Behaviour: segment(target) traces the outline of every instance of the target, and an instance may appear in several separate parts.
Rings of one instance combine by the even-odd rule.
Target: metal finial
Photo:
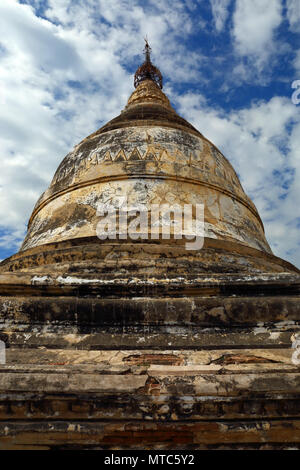
[[[150,54],[151,52],[151,48],[148,42],[147,36],[144,38],[145,42],[145,46],[144,50],[145,58],[145,62],[151,62]]]
[[[149,79],[153,81],[162,89],[163,85],[163,79],[160,70],[152,64],[150,56],[151,49],[146,36],[145,41],[145,49],[144,47],[145,60],[143,64],[138,68],[135,74],[134,80],[134,84],[135,88],[144,80]]]

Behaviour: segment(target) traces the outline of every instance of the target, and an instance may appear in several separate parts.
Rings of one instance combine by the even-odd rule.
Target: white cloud
[[[215,27],[218,32],[222,31],[225,25],[229,13],[228,9],[229,5],[231,2],[231,0],[210,0]]]
[[[294,32],[300,32],[300,4],[299,0],[286,0],[287,13],[287,17],[290,24],[290,29]]]
[[[1,33],[2,31],[1,40],[2,44],[17,54],[22,50],[22,55],[31,60],[33,64],[47,70],[63,69],[65,70],[78,65],[78,58],[76,52],[68,43],[60,39],[55,26],[49,22],[35,16],[32,9],[28,6],[19,5],[13,0],[9,1],[5,0],[0,3]],[[59,54],[54,53],[59,50]]]
[[[236,51],[242,56],[247,56],[258,69],[261,69],[270,56],[276,49],[275,32],[282,20],[282,7],[281,0],[249,0],[236,0],[236,8],[233,17],[233,30],[232,32],[235,44]]]

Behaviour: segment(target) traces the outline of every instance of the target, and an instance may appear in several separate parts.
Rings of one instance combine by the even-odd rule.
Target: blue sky
[[[0,0],[0,7],[0,226],[0,260],[17,251],[25,233],[27,221],[38,197],[47,187],[60,161],[77,142],[120,113],[133,89],[133,73],[142,60],[143,38],[147,35],[153,51],[153,60],[164,75],[164,90],[178,112],[196,126],[203,134],[217,145],[237,170],[244,188],[256,205],[264,222],[267,238],[275,254],[300,266],[300,107],[292,102],[292,82],[300,79],[300,0],[102,0]]]

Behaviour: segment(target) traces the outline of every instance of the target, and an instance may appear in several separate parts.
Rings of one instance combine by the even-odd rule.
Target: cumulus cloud
[[[281,0],[249,0],[236,0],[236,6],[233,18],[233,36],[236,50],[241,56],[248,57],[251,61],[251,65],[256,67],[260,70],[269,58],[269,56],[275,52],[276,48],[276,42],[274,38],[275,33],[282,20],[282,5]]]
[[[290,25],[290,29],[294,32],[300,32],[300,4],[299,0],[286,0],[287,13],[287,17]]]
[[[212,11],[213,16],[216,30],[219,32],[222,31],[225,25],[229,13],[228,9],[229,5],[231,2],[231,0],[210,0]]]
[[[49,22],[35,16],[33,10],[29,7],[19,5],[13,1],[9,2],[5,1],[0,3],[1,31],[2,31],[1,42],[13,52],[17,54],[22,50],[22,54],[32,61],[34,66],[39,66],[45,70],[66,69],[78,66],[79,59],[75,51],[70,44],[60,38],[56,33],[56,27]],[[54,53],[59,50],[59,54]]]

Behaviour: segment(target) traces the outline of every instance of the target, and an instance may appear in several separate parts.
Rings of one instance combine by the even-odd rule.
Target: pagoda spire
[[[151,48],[148,42],[147,38],[145,38],[145,46],[144,50],[145,60],[144,62],[137,70],[134,77],[134,83],[135,89],[143,81],[149,79],[156,83],[161,90],[163,87],[163,79],[162,75],[160,71],[157,67],[152,64],[151,59]]]

